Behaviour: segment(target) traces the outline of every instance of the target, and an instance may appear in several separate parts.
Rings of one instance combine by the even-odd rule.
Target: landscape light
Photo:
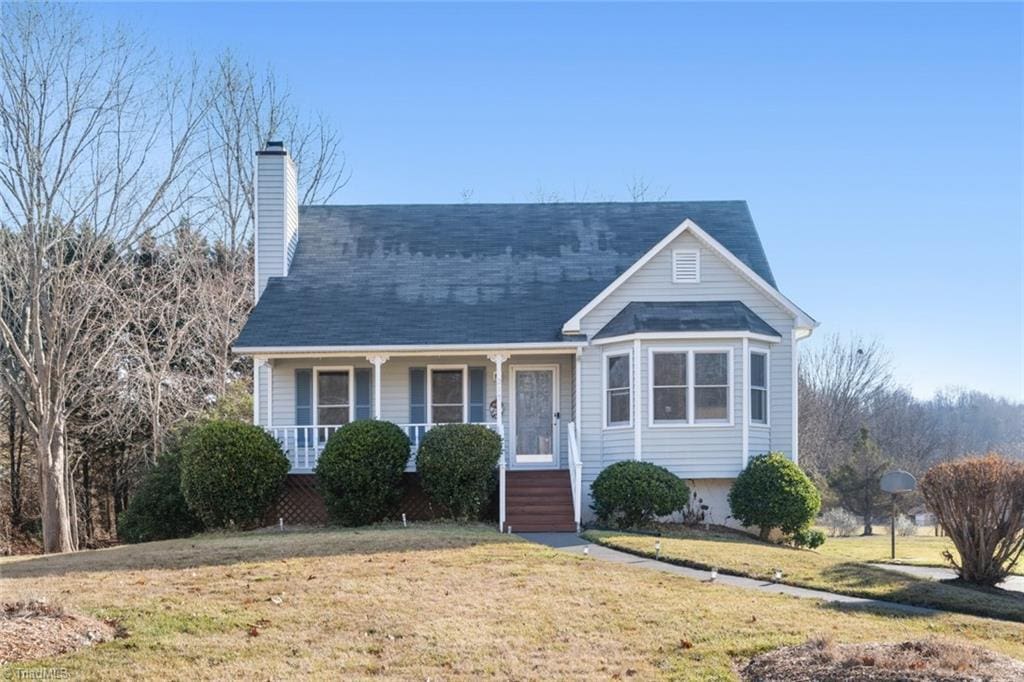
[[[774,568],[773,581],[778,582],[782,580],[783,574],[782,569],[778,568]]]
[[[660,559],[661,544],[660,539],[656,541],[655,546],[656,559]]]
[[[717,579],[718,575],[718,568],[716,567],[712,567],[710,571],[710,579],[711,581],[715,581]]]

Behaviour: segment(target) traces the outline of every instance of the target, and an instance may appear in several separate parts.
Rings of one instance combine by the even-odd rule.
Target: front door
[[[558,430],[557,379],[557,366],[523,366],[512,368],[512,449],[515,465],[543,468],[558,468],[557,446]]]

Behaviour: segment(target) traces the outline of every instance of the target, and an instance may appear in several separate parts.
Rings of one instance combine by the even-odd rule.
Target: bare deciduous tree
[[[251,238],[255,215],[254,150],[260,149],[269,138],[280,137],[287,141],[291,156],[296,160],[301,204],[326,203],[346,184],[349,175],[339,133],[324,117],[306,117],[292,105],[288,92],[281,85],[273,71],[260,74],[247,65],[241,64],[228,52],[219,57],[208,91],[211,112],[206,141],[210,152],[204,174],[209,182],[212,219],[219,237],[233,253],[244,247]]]
[[[88,376],[105,361],[106,349],[88,340],[116,335],[125,322],[116,314],[118,283],[125,274],[117,253],[140,234],[162,229],[194,197],[192,181],[199,159],[192,144],[206,114],[195,67],[180,77],[159,71],[146,48],[121,31],[95,31],[77,10],[64,5],[8,4],[0,7],[4,30],[0,42],[0,247],[4,263],[0,285],[0,376],[27,428],[39,466],[45,552],[75,550],[73,495],[69,495],[69,465],[66,453],[68,416],[88,392]]]

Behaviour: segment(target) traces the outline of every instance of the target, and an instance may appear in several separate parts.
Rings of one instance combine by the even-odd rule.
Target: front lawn
[[[661,555],[664,560],[700,568],[718,567],[721,572],[770,580],[776,567],[783,571],[783,583],[845,594],[1024,622],[1024,594],[979,589],[925,580],[867,565],[863,560],[844,555],[841,550],[825,551],[835,539],[829,539],[819,551],[799,550],[765,543],[737,534],[671,529],[661,540]],[[642,555],[654,556],[656,537],[612,531],[587,531],[583,536],[596,543]]]
[[[825,635],[839,642],[894,641],[935,636],[973,642],[1019,658],[1024,657],[1024,644],[1019,625],[959,615],[896,616],[735,589],[562,553],[481,527],[418,524],[407,529],[333,530],[217,534],[59,556],[0,559],[4,598],[45,597],[97,617],[117,619],[131,635],[56,659],[9,667],[12,676],[20,669],[60,668],[72,679],[278,679],[300,675],[324,678],[379,676],[408,679],[496,676],[529,679],[561,678],[666,677],[702,680],[735,679],[735,666],[759,652]]]
[[[830,538],[818,551],[825,555],[839,559],[878,563],[892,563],[925,566],[950,567],[943,557],[944,550],[956,553],[955,547],[948,537],[941,537],[922,532],[914,536],[896,536],[896,560],[891,559],[890,536],[884,532],[879,535]],[[1013,571],[1017,574],[1024,575],[1024,566],[1018,565]]]

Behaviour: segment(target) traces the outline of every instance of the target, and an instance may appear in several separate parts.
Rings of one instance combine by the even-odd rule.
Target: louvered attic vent
[[[672,253],[672,278],[674,283],[700,283],[700,252],[696,250],[674,250]]]

